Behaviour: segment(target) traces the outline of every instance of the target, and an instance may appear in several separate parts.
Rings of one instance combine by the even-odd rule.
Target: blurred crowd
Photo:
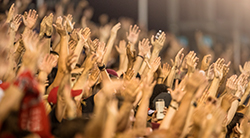
[[[123,138],[131,137],[166,138],[250,138],[250,126],[249,122],[250,116],[249,99],[250,87],[249,83],[250,71],[250,64],[248,52],[248,48],[244,49],[238,57],[240,61],[247,61],[241,66],[235,62],[235,45],[228,44],[226,49],[222,49],[221,45],[215,43],[212,47],[204,41],[206,37],[198,30],[194,35],[197,49],[193,50],[174,35],[168,32],[152,30],[148,30],[143,24],[137,23],[133,19],[122,16],[118,19],[110,19],[107,14],[100,15],[98,23],[91,21],[95,9],[85,0],[43,0],[39,1],[25,0],[1,0],[0,5],[0,128],[0,138],[48,138],[52,137],[63,138]]]

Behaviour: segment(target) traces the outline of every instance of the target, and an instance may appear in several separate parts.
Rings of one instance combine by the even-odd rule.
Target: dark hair
[[[90,119],[82,117],[80,118],[74,118],[76,119],[66,121],[61,124],[60,125],[56,131],[57,131],[57,137],[62,138],[72,138],[77,134],[85,135],[83,134],[86,132],[84,132],[86,128],[86,126],[89,120]]]
[[[236,113],[233,118],[231,122],[227,125],[227,129],[226,138],[230,138],[231,133],[233,132],[233,128],[235,127],[237,123],[240,125],[240,121],[244,116],[244,114],[240,113]]]
[[[154,109],[155,107],[154,103],[153,102],[153,101],[159,94],[163,92],[167,92],[167,90],[169,87],[164,84],[157,84],[154,86],[153,93],[150,99],[149,108]]]
[[[0,134],[3,133],[8,132],[17,138],[22,138],[27,136],[31,134],[31,132],[25,130],[21,130],[19,126],[15,124],[18,124],[18,112],[14,111],[12,111],[3,122],[2,125],[2,129],[0,130]]]

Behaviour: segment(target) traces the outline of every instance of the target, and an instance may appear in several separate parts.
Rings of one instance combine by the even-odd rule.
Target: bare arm
[[[103,63],[106,64],[108,63],[108,60],[114,44],[117,34],[117,32],[120,28],[121,27],[121,23],[117,23],[111,30],[111,34],[109,39],[107,43],[107,50],[103,58]]]

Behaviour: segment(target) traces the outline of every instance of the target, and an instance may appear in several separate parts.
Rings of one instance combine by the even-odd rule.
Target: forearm
[[[89,70],[84,69],[83,73],[81,75],[78,79],[76,83],[74,85],[72,89],[75,90],[83,89],[84,88],[83,85],[86,84],[88,75],[88,72]]]
[[[236,101],[233,101],[227,115],[227,120],[226,125],[228,125],[232,120],[236,112],[239,105],[239,101],[238,100],[234,100]]]
[[[125,101],[124,101],[119,111],[117,121],[117,132],[124,132],[126,129],[128,125],[129,118],[131,110],[133,107],[132,103]]]
[[[169,106],[167,113],[164,118],[163,121],[162,121],[160,126],[159,129],[167,129],[165,130],[169,129],[171,122],[176,112],[176,109],[172,108],[174,107]]]
[[[134,64],[134,67],[133,68],[135,72],[134,77],[136,76],[139,71],[140,68],[143,62],[143,58],[138,56],[137,56],[136,60]]]
[[[244,94],[243,95],[239,104],[239,105],[243,105],[243,104],[246,100],[250,92],[250,82],[249,82]]]
[[[120,55],[119,64],[119,70],[117,72],[118,76],[119,76],[124,72],[127,70],[127,64],[128,60],[126,55],[124,54],[125,55]]]
[[[66,71],[66,59],[69,53],[68,46],[68,36],[61,36],[60,45],[59,59],[58,62],[58,71],[64,71],[62,72]]]
[[[115,43],[116,36],[111,35],[107,43],[106,47],[106,49],[107,47],[106,52],[103,58],[103,62],[106,66],[107,65],[109,58],[111,52],[113,47],[114,41]]]
[[[105,128],[103,133],[102,138],[113,138],[115,134],[116,128],[116,126],[117,116],[111,113],[108,113],[108,116],[106,121]]]
[[[70,73],[68,72],[66,72],[63,77],[59,86],[57,96],[57,102],[55,110],[55,115],[58,121],[61,122],[64,116],[66,111],[66,107],[62,100],[61,100],[62,98],[60,97],[63,97],[63,91],[65,86],[70,80]]]
[[[9,30],[9,46],[7,47],[12,48],[14,44],[14,41],[16,33],[11,27]]]
[[[167,85],[170,89],[171,88],[173,87],[173,83],[176,73],[176,67],[172,67],[172,68],[169,74],[166,82],[166,87]]]
[[[98,138],[102,137],[104,126],[106,118],[107,113],[106,108],[106,104],[102,103],[104,104],[100,104],[99,106],[95,106],[95,109],[94,114],[97,116],[94,118],[89,122],[85,132],[86,132],[86,137],[91,138]]]
[[[39,89],[43,96],[45,93],[45,83],[47,79],[48,74],[46,72],[42,71],[40,71],[38,75],[38,83],[39,81],[38,85]]]
[[[5,91],[4,95],[5,94],[3,98],[1,99],[0,104],[0,122],[3,122],[8,115],[11,111],[15,105],[16,104],[20,104],[23,94],[22,91],[21,91],[16,87],[12,85]]]
[[[172,120],[170,129],[171,135],[172,137],[176,137],[176,138],[180,136],[185,125],[185,123],[189,109],[190,109],[190,103],[192,99],[193,95],[193,90],[187,90],[187,92],[184,96],[181,103],[179,108]]]
[[[141,66],[139,72],[139,74],[143,74],[144,71],[147,66],[145,61],[144,61]]]
[[[84,42],[80,40],[81,41],[78,41],[77,45],[74,51],[74,55],[77,55],[77,60],[73,65],[74,68],[79,58],[82,51],[83,45],[84,47]]]
[[[139,128],[144,129],[146,129],[147,113],[149,102],[149,98],[143,96],[141,102],[139,106],[139,108],[136,115],[136,120],[134,126],[135,129]]]
[[[49,94],[50,90],[59,85],[63,77],[65,72],[66,72],[66,59],[68,55],[68,49],[67,40],[67,36],[63,37],[62,37],[60,41],[60,48],[61,46],[60,50],[58,64],[58,70],[55,78],[53,82],[47,90],[47,94]]]
[[[220,80],[218,78],[214,78],[210,87],[208,91],[209,92],[209,96],[217,97],[216,96],[216,94],[219,86]]]

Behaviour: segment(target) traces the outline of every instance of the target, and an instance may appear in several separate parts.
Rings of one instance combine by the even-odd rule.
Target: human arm
[[[150,51],[151,47],[149,44],[149,40],[148,39],[144,39],[141,41],[139,41],[139,45],[138,46],[139,52],[137,58],[136,56],[136,60],[134,64],[133,68],[135,72],[134,77],[136,76],[139,71],[140,68],[143,62],[145,55]]]
[[[119,55],[119,71],[118,69],[117,73],[119,77],[123,72],[126,72],[128,63],[126,62],[128,62],[126,50],[126,42],[125,40],[121,40],[119,43],[119,47],[117,46],[115,46],[117,51],[118,51]]]
[[[147,114],[149,103],[150,98],[153,92],[153,89],[156,83],[156,82],[155,80],[152,84],[152,79],[149,78],[151,77],[147,77],[145,78],[144,78],[143,82],[143,86],[142,93],[143,91],[142,97],[138,110],[136,114],[136,120],[134,126],[135,129],[141,128],[142,129],[146,129]]]
[[[68,36],[66,28],[66,24],[62,25],[62,18],[63,17],[59,16],[56,21],[56,22],[57,23],[52,25],[56,28],[57,33],[60,35],[60,49],[59,56],[60,54],[58,61],[58,70],[55,78],[53,82],[47,90],[47,94],[55,87],[59,85],[63,77],[64,73],[66,70],[66,59],[69,53],[68,46]]]
[[[175,79],[176,71],[180,68],[182,61],[184,57],[183,51],[184,49],[182,48],[177,54],[175,58],[175,61],[173,67],[172,67],[167,79],[166,84],[168,86],[171,88],[172,88],[174,79]]]
[[[223,76],[223,67],[224,59],[220,59],[220,57],[214,64],[214,77],[210,87],[208,91],[209,92],[209,96],[216,97],[217,92],[219,85],[219,84]]]
[[[202,83],[203,84],[205,81],[205,76],[204,76],[200,73],[197,71],[195,71],[187,81],[187,84],[185,88],[186,92],[186,93],[183,97],[182,101],[178,110],[173,118],[172,122],[171,123],[171,127],[169,128],[169,132],[170,132],[168,136],[173,137],[178,137],[180,136],[185,125],[186,120],[188,112],[190,108],[190,103],[192,99],[196,93],[196,92]]]
[[[103,62],[106,66],[107,65],[109,58],[111,52],[115,41],[117,35],[117,31],[120,29],[121,25],[121,23],[117,23],[116,25],[112,27],[111,32],[110,38],[109,39],[107,43],[107,50],[103,58]]]
[[[131,48],[130,46],[131,49],[129,50],[134,50],[135,44],[137,43],[139,36],[139,35],[141,31],[140,29],[139,31],[139,26],[135,25],[134,26],[130,25],[129,32],[126,32],[127,39],[131,44]]]

